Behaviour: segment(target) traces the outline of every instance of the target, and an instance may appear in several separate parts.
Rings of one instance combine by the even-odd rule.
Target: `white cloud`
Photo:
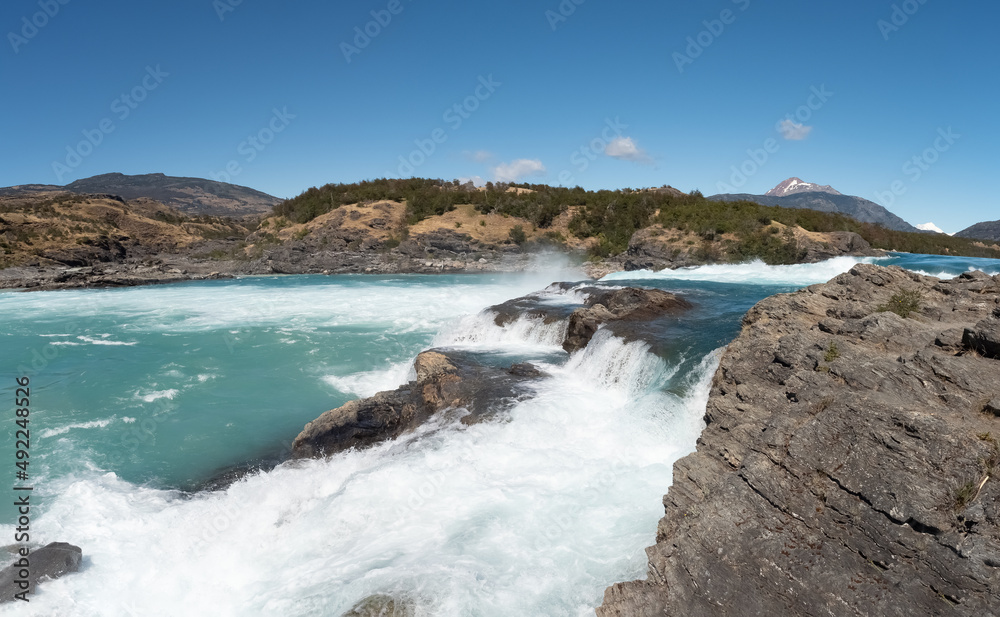
[[[519,179],[530,176],[540,176],[546,174],[546,168],[540,160],[518,159],[508,163],[501,163],[492,168],[492,172],[494,176],[495,180],[502,182],[517,182]]]
[[[779,123],[778,128],[785,140],[805,140],[811,132],[813,127],[794,122],[793,120],[786,118]]]
[[[461,182],[460,183],[464,184],[471,181],[478,187],[484,186],[486,182],[481,176],[475,175],[477,176],[465,177],[461,177],[457,179]]]
[[[494,159],[494,153],[484,150],[478,150],[476,151],[464,151],[463,156],[467,159],[479,163],[485,163]]]
[[[604,152],[607,156],[618,159],[642,163],[648,163],[652,162],[651,157],[643,150],[637,146],[632,138],[619,136],[612,140],[606,147]]]

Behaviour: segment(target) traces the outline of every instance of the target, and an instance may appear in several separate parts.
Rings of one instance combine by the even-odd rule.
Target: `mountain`
[[[740,194],[721,194],[708,197],[713,200],[732,201],[746,200],[764,205],[813,210],[843,214],[861,222],[877,224],[892,230],[914,232],[919,230],[878,204],[859,197],[844,195],[827,186],[822,186],[803,182],[797,178],[789,178],[764,195]],[[800,190],[803,186],[811,188]]]
[[[917,229],[922,231],[926,231],[949,235],[936,225],[932,221],[927,223],[915,225]]]
[[[835,195],[840,195],[842,194],[828,185],[821,185],[805,182],[796,177],[787,179],[765,194],[767,196],[782,197],[794,194],[809,192],[823,192]]]
[[[1000,220],[994,221],[978,223],[958,232],[954,235],[958,237],[978,239],[994,241],[1000,241]]]
[[[125,199],[149,198],[189,215],[238,216],[269,213],[273,207],[283,200],[251,188],[201,178],[173,177],[158,173],[139,175],[126,175],[119,173],[109,173],[78,180],[65,186],[32,184],[0,188],[0,195],[12,196],[38,192],[68,192],[80,194],[102,194],[119,196]]]

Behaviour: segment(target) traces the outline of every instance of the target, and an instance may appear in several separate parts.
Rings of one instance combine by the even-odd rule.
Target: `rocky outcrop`
[[[545,303],[535,294],[513,299],[486,309],[495,315],[493,323],[503,328],[521,317],[538,320],[547,325],[560,321],[567,321],[567,330],[560,345],[569,353],[585,348],[600,326],[610,327],[616,334],[628,339],[642,337],[635,327],[644,322],[649,322],[688,310],[693,306],[685,299],[662,290],[631,287],[614,289],[592,286],[582,286],[572,283],[554,283],[548,290],[577,293],[585,297],[582,307],[575,308],[571,305]]]
[[[177,257],[166,263],[161,259],[137,260],[124,263],[108,263],[94,266],[67,268],[45,268],[15,267],[0,271],[0,289],[17,289],[37,291],[90,288],[111,288],[174,283],[195,280],[213,280],[231,278],[240,272],[231,270],[222,272],[217,270],[227,267],[227,263],[197,261]]]
[[[816,233],[802,231],[796,235],[797,246],[802,253],[801,263],[815,263],[843,255],[864,256],[872,256],[881,254],[877,251],[873,250],[870,244],[857,233],[844,231]]]
[[[651,320],[690,309],[692,305],[684,299],[667,292],[655,289],[627,288],[610,290],[594,288],[590,293],[584,307],[576,310],[569,316],[569,325],[563,345],[564,350],[571,352],[585,348],[599,327],[610,322],[615,322],[618,326]]]
[[[79,571],[82,560],[82,550],[78,547],[64,542],[52,542],[46,546],[29,552],[27,556],[18,555],[14,563],[0,571],[0,603],[18,600],[14,595],[25,592],[33,594],[37,585],[44,579],[56,579],[66,574]]]
[[[735,236],[710,234],[706,236],[665,229],[660,225],[653,225],[633,233],[625,253],[616,259],[621,263],[621,269],[631,271],[643,269],[656,270],[694,266],[745,259],[738,250],[739,244]],[[842,255],[869,256],[880,254],[857,233],[844,231],[834,232],[809,232],[797,227],[789,227],[776,223],[770,223],[776,238],[788,245],[785,256],[792,256],[797,263],[814,263]]]
[[[393,439],[417,427],[434,414],[448,408],[466,408],[471,414],[461,419],[467,423],[475,422],[503,409],[512,402],[530,396],[530,391],[523,386],[524,381],[542,376],[532,365],[516,364],[508,369],[479,364],[471,354],[430,350],[419,354],[414,363],[416,379],[394,390],[381,392],[369,398],[351,401],[336,409],[326,412],[306,426],[292,444],[292,458],[320,457],[353,448],[363,448],[388,439]]]
[[[1000,608],[1000,423],[995,413],[1000,392],[1000,364],[989,343],[1000,320],[1000,278],[973,271],[952,280],[940,280],[893,268],[859,265],[828,283],[763,300],[745,316],[743,332],[728,348],[715,375],[705,417],[706,427],[695,452],[677,462],[650,558],[647,580],[616,584],[606,591],[599,617],[653,615],[998,615]]]

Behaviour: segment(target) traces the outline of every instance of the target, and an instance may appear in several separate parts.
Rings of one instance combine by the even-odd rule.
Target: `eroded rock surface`
[[[649,568],[647,580],[616,584],[607,590],[598,617],[661,615],[997,615],[1000,607],[1000,423],[995,411],[1000,397],[1000,363],[990,344],[1000,320],[1000,278],[974,272],[943,281],[902,270],[862,264],[828,283],[763,300],[745,316],[743,332],[727,349],[715,376],[706,413],[707,426],[694,453],[677,461],[654,545],[648,549]],[[917,291],[922,297],[907,318],[878,308],[902,304],[896,294]]]

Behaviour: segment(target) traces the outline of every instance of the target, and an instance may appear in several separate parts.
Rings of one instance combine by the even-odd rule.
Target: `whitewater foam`
[[[94,345],[115,346],[133,346],[138,344],[138,342],[126,342],[109,340],[106,338],[110,335],[103,335],[102,338],[95,338],[87,336],[77,336],[77,339]]]
[[[344,376],[328,375],[322,377],[323,381],[337,390],[343,393],[363,398],[371,396],[379,392],[393,389],[417,377],[412,367],[413,360],[406,361],[390,364],[389,368],[370,371],[365,371]]]
[[[116,415],[110,418],[80,423],[71,424],[56,428],[43,430],[39,436],[44,439],[66,434],[72,430],[79,429],[105,428],[116,420]]]
[[[612,273],[604,277],[601,281],[646,280],[672,280],[705,281],[744,284],[802,286],[826,282],[838,275],[848,271],[859,263],[875,263],[886,258],[864,257],[838,257],[818,263],[770,266],[759,260],[741,264],[719,264],[655,271],[644,270]]]
[[[461,319],[454,325],[446,329],[434,339],[433,345],[437,347],[455,347],[494,350],[498,349],[551,352],[560,350],[568,328],[568,319],[557,319],[545,324],[545,318],[519,315],[512,321],[502,326],[497,325],[495,321],[498,314],[490,310],[486,310]]]
[[[149,391],[145,393],[136,392],[135,398],[140,399],[148,404],[160,399],[166,399],[173,400],[180,391],[176,389],[165,389],[167,390]]]
[[[609,583],[645,572],[645,548],[662,510],[658,502],[671,480],[673,462],[694,448],[718,354],[709,355],[689,377],[683,397],[658,390],[672,370],[639,341],[628,343],[601,329],[590,345],[535,386],[536,396],[512,407],[506,421],[467,426],[443,417],[398,440],[320,460],[301,461],[246,478],[222,492],[185,496],[124,482],[114,474],[83,470],[38,487],[49,507],[32,525],[39,537],[65,540],[83,547],[89,564],[79,573],[44,584],[22,615],[111,615],[340,615],[368,594],[387,593],[412,599],[422,615],[570,615],[590,613]]]
[[[679,363],[669,369],[664,361],[650,352],[649,344],[639,340],[626,342],[601,326],[584,349],[576,351],[560,371],[584,383],[596,384],[602,388],[617,391],[627,397],[635,397],[644,392],[660,388],[679,370]]]

